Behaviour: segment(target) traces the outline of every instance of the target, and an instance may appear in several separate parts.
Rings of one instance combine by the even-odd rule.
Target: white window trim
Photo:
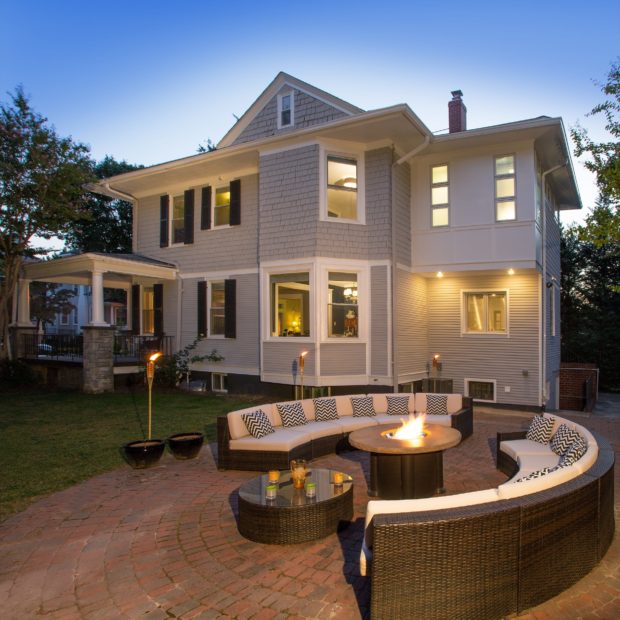
[[[494,205],[494,218],[495,222],[500,224],[505,222],[510,223],[518,220],[517,181],[517,158],[516,153],[506,153],[502,154],[496,155],[493,158],[493,183]],[[514,203],[514,218],[508,219],[498,219],[498,204],[509,201],[509,198],[504,198],[498,199],[497,194],[497,179],[506,179],[509,178],[514,178],[514,194],[511,199]],[[498,175],[496,171],[497,169],[497,161],[499,158],[513,156],[514,172],[512,175]]]
[[[295,121],[295,116],[294,109],[295,111],[294,98],[294,92],[291,88],[291,90],[279,93],[277,96],[277,129],[282,129],[287,128],[294,127]],[[290,96],[290,123],[285,125],[282,124],[282,99],[287,96]]]
[[[211,375],[211,391],[217,393],[228,393],[228,389],[218,388],[216,389],[214,385],[214,378],[215,376],[222,377],[227,377],[227,373],[216,372],[212,372]]]
[[[228,188],[230,193],[230,181],[227,183],[223,183],[219,182],[217,185],[215,184],[212,185],[211,208],[211,230],[218,230],[222,229],[231,228],[230,221],[230,201],[229,204],[229,224],[216,225],[215,222],[216,195],[218,189],[223,189]]]
[[[464,388],[465,396],[469,398],[469,382],[474,382],[489,383],[493,384],[493,390],[494,398],[493,400],[479,399],[475,399],[475,402],[480,402],[497,403],[497,379],[488,379],[465,377],[464,379]]]
[[[212,286],[215,283],[224,283],[225,279],[214,279],[210,280],[207,280],[207,339],[226,339],[225,334],[213,334],[211,330],[211,320]],[[224,304],[224,312],[226,312],[226,308]]]
[[[478,289],[461,289],[460,293],[461,317],[461,336],[476,337],[495,337],[506,338],[510,337],[510,296],[509,289],[491,287]],[[467,311],[466,294],[489,293],[494,293],[505,293],[506,297],[506,328],[505,332],[493,331],[494,332],[485,331],[475,332],[467,330]]]
[[[557,335],[556,323],[557,309],[556,297],[557,293],[555,282],[552,282],[551,286],[548,290],[548,296],[549,328],[549,337],[556,337]]]
[[[320,196],[320,211],[319,220],[334,223],[366,225],[365,198],[365,159],[363,151],[344,151],[328,148],[321,146],[319,150],[320,163],[319,172]],[[357,219],[332,218],[328,216],[327,205],[327,160],[328,156],[355,159],[357,166]]]
[[[262,276],[261,305],[263,342],[296,342],[307,343],[316,341],[316,318],[315,303],[317,286],[315,265],[312,263],[304,263],[294,264],[286,263],[286,266],[271,266],[262,270]],[[306,271],[309,275],[309,314],[310,336],[287,337],[285,336],[273,336],[271,333],[271,310],[270,287],[270,277],[273,275],[284,275],[290,273],[301,273]]]
[[[448,228],[450,225],[451,216],[450,209],[450,198],[451,194],[450,179],[450,165],[447,161],[442,163],[432,164],[430,167],[430,203],[431,211],[430,213],[431,219],[430,223],[431,229],[435,229]],[[432,191],[434,187],[442,187],[446,186],[448,190],[448,202],[443,204],[433,205],[432,200]],[[433,183],[433,179],[432,174],[433,168],[439,167],[446,166],[448,179],[446,183]],[[433,225],[433,218],[434,210],[447,209],[448,213],[448,223],[443,225]]]
[[[359,343],[368,344],[368,322],[371,310],[370,303],[369,268],[349,263],[341,263],[335,260],[331,262],[321,262],[319,266],[320,270],[319,317],[320,342],[333,344],[334,343],[346,344]],[[333,271],[355,274],[357,276],[358,294],[357,304],[358,308],[358,337],[327,336],[329,332],[327,306],[329,302],[328,286],[329,273]]]

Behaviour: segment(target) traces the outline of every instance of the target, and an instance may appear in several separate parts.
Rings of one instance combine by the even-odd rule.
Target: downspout
[[[398,356],[398,344],[397,340],[398,328],[397,295],[397,264],[396,241],[396,219],[395,215],[396,209],[395,168],[426,149],[430,143],[431,135],[426,135],[422,143],[393,163],[391,170],[391,241],[392,248],[391,267],[391,309],[392,319],[391,323],[392,331],[391,335],[392,349],[391,361],[394,392],[398,392],[399,371],[397,362]],[[409,198],[409,208],[411,212],[411,192]],[[409,233],[411,236],[411,224]]]
[[[546,221],[547,217],[547,211],[545,185],[547,176],[568,165],[568,159],[565,162],[543,172],[541,178],[541,232],[542,254],[541,260],[542,276],[542,322],[541,326],[542,332],[541,363],[541,367],[539,385],[539,393],[540,405],[544,409],[548,396],[546,392],[546,372],[547,350],[547,333],[546,329],[547,315],[547,229]]]

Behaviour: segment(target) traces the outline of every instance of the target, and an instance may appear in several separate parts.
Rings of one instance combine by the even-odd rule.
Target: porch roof
[[[96,272],[102,273],[104,286],[110,288],[126,288],[130,285],[145,280],[176,280],[178,270],[175,265],[136,254],[106,254],[93,252],[61,257],[47,261],[25,263],[23,267],[23,276],[26,280],[53,282],[72,284],[91,284],[91,273]]]

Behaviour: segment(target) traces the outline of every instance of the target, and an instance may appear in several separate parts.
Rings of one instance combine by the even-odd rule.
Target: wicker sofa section
[[[598,451],[595,462],[587,471],[568,481],[544,490],[512,498],[446,509],[376,515],[372,521],[373,546],[371,580],[371,615],[375,620],[402,617],[433,619],[438,618],[467,618],[492,619],[523,611],[555,596],[589,573],[609,549],[614,532],[614,453],[607,441],[597,435]]]
[[[273,468],[287,469],[291,459],[302,458],[310,460],[349,447],[347,439],[351,431],[373,425],[391,423],[399,424],[399,416],[387,415],[388,404],[386,398],[389,394],[371,394],[376,415],[365,417],[354,417],[350,396],[335,396],[339,419],[329,421],[315,421],[314,400],[306,399],[301,401],[308,424],[287,428],[283,427],[276,403],[230,412],[225,416],[219,416],[217,422],[218,452],[218,466],[220,470],[232,469],[262,471]],[[473,409],[472,400],[459,394],[448,394],[446,399],[448,415],[427,415],[427,423],[448,425],[460,431],[463,440],[473,433]],[[251,436],[242,420],[242,414],[262,409],[269,418],[276,432],[259,439]],[[426,394],[397,394],[408,399],[408,409],[409,413],[426,412]]]

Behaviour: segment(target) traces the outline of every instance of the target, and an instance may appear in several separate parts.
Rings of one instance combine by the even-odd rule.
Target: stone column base
[[[113,359],[114,328],[109,326],[102,327],[98,326],[83,326],[83,392],[91,393],[114,392]]]

